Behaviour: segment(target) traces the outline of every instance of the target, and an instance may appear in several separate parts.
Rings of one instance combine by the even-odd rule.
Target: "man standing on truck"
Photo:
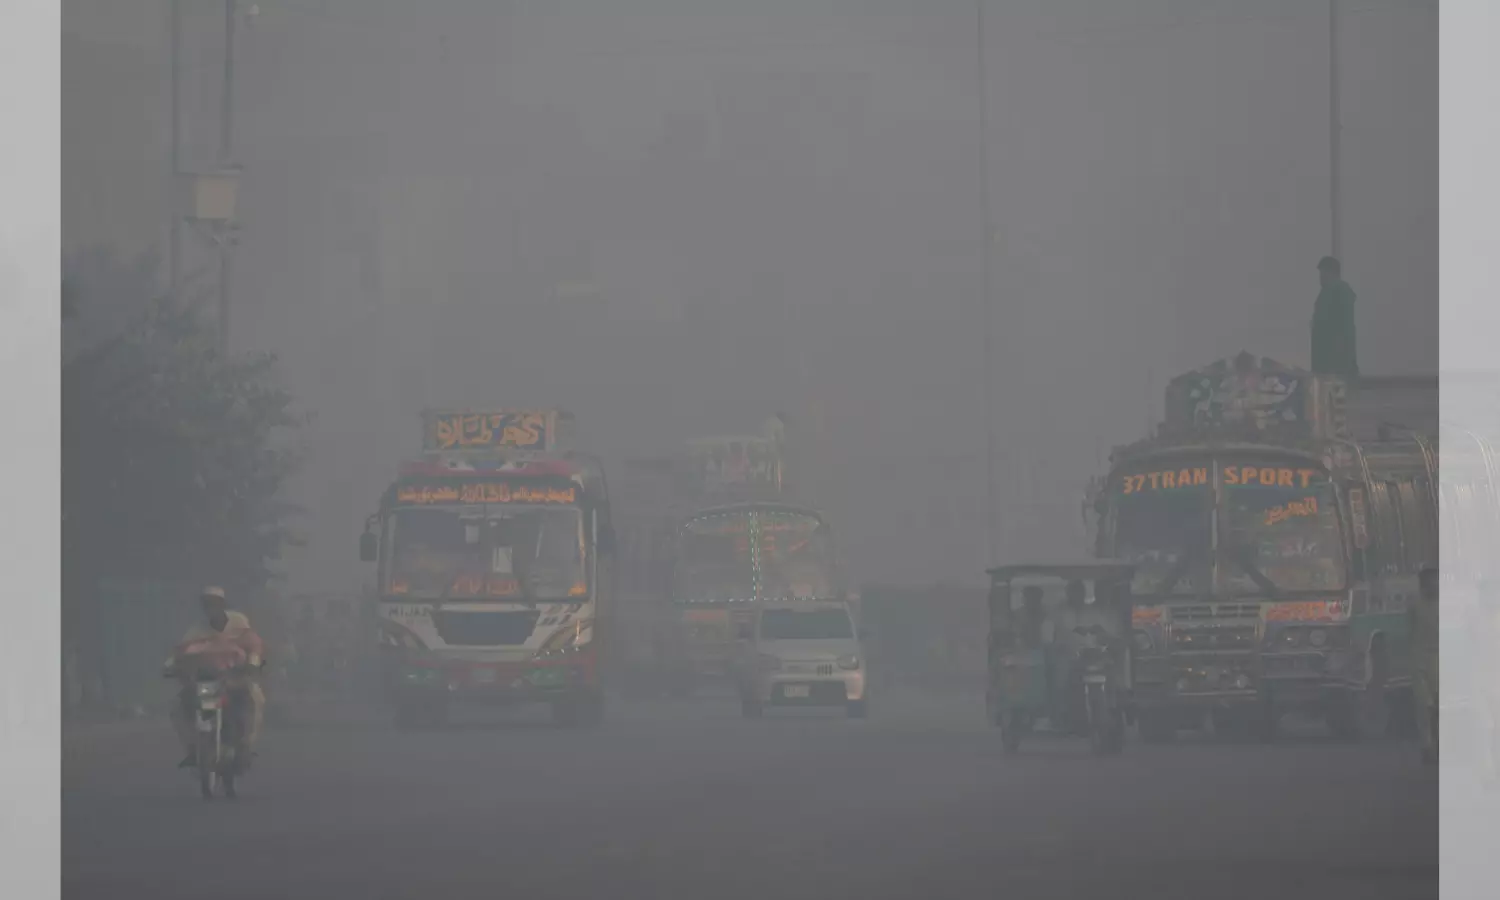
[[[1439,586],[1438,569],[1428,565],[1419,574],[1419,596],[1416,603],[1410,610],[1410,638],[1412,653],[1413,690],[1423,763],[1434,764],[1438,762],[1438,745],[1435,731],[1439,694],[1439,615],[1438,608]]]
[[[1318,265],[1320,275],[1321,289],[1315,303],[1311,326],[1311,368],[1314,373],[1351,376],[1358,376],[1357,353],[1357,340],[1354,307],[1356,296],[1349,284],[1341,278],[1341,263],[1333,257],[1324,257]]]

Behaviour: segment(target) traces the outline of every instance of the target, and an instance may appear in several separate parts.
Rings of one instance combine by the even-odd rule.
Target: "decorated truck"
[[[705,682],[730,680],[738,657],[741,630],[752,621],[756,602],[768,599],[848,599],[840,577],[830,525],[820,511],[792,500],[786,473],[787,449],[784,422],[775,417],[760,434],[694,439],[679,454],[628,463],[622,508],[622,631],[631,635],[625,655],[633,660],[632,680],[683,695]]]
[[[1142,737],[1149,741],[1170,740],[1179,729],[1205,725],[1272,736],[1283,713],[1298,712],[1321,716],[1337,735],[1350,739],[1410,724],[1410,675],[1406,610],[1416,593],[1417,572],[1437,559],[1437,378],[1346,378],[1317,375],[1246,354],[1177,377],[1167,386],[1165,417],[1154,435],[1113,452],[1108,473],[1091,486],[1099,556],[1129,558],[1139,566],[1134,583],[1135,710]]]
[[[606,480],[596,459],[569,448],[571,417],[557,410],[432,411],[424,415],[424,453],[402,463],[360,539],[360,558],[378,565],[376,601],[385,687],[399,727],[441,724],[454,703],[499,706],[547,703],[559,725],[592,724],[602,717],[604,702],[603,656],[610,632],[612,529]]]

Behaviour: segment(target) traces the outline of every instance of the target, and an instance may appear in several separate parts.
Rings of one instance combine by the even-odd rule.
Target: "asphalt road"
[[[1419,900],[1438,897],[1438,778],[1403,744],[1342,745],[1311,733],[1264,746],[1189,739],[1167,748],[1131,743],[1122,757],[1097,760],[1075,743],[1039,740],[1008,758],[981,723],[974,700],[891,698],[862,722],[808,712],[743,721],[731,700],[615,704],[605,725],[594,731],[555,731],[542,716],[464,721],[438,733],[399,734],[375,719],[270,731],[239,802],[203,803],[190,776],[172,769],[177,756],[165,727],[98,729],[64,736],[63,883],[67,898],[527,898],[832,898],[1063,897]]]

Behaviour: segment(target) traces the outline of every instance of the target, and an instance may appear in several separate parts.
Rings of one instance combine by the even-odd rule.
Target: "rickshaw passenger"
[[[1021,647],[1031,650],[1043,649],[1045,643],[1049,643],[1046,615],[1043,606],[1044,593],[1041,587],[1032,585],[1025,588],[1023,592],[1023,606],[1020,625],[1020,635]]]
[[[1051,649],[1049,661],[1049,690],[1053,709],[1057,711],[1059,718],[1064,718],[1072,706],[1071,690],[1076,672],[1076,660],[1087,639],[1075,633],[1074,628],[1083,623],[1084,605],[1086,591],[1081,581],[1071,579],[1066,586],[1064,607],[1058,611],[1055,623],[1056,632],[1054,645]]]

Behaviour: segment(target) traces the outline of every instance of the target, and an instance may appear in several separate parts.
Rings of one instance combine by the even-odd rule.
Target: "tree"
[[[68,281],[77,307],[70,327],[80,327],[124,310],[129,314],[121,331],[93,335],[65,361],[62,386],[63,538],[66,595],[81,603],[100,577],[119,577],[169,583],[219,583],[233,590],[250,592],[266,584],[283,549],[297,541],[288,524],[296,509],[278,496],[301,458],[292,440],[303,419],[293,412],[293,397],[275,383],[276,357],[265,353],[226,358],[217,350],[214,335],[188,306],[174,305],[154,297],[154,257],[124,263],[106,251],[92,251]]]

